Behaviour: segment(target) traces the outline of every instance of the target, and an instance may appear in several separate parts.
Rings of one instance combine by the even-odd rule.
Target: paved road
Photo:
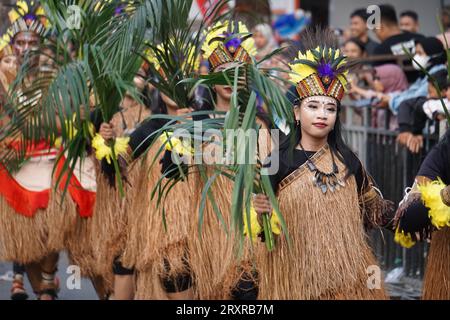
[[[87,279],[82,279],[80,289],[69,290],[67,286],[67,279],[72,275],[67,273],[68,261],[66,254],[61,254],[59,265],[58,277],[60,278],[61,286],[61,290],[59,294],[59,299],[64,300],[97,300],[97,297],[93,288],[89,280]],[[0,263],[0,300],[10,300],[10,293],[11,281],[6,280],[4,279],[8,272],[12,272],[12,263]],[[28,281],[26,281],[26,287],[27,291],[30,296],[30,299],[35,299]]]
[[[61,254],[58,275],[61,281],[61,291],[59,295],[59,299],[64,300],[97,300],[97,297],[90,281],[86,279],[81,279],[81,289],[77,289],[69,290],[66,283],[70,274],[67,273],[68,261],[66,254]],[[422,284],[420,280],[404,277],[386,285],[390,295],[394,299],[401,299],[403,300],[416,299],[420,298]],[[0,300],[9,300],[10,294],[11,281],[6,280],[2,280],[5,275],[12,270],[12,265],[9,263],[0,263]],[[28,281],[26,281],[26,288],[30,296],[34,297]]]

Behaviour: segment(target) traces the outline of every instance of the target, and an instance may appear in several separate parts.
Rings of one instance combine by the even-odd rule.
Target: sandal
[[[56,300],[58,297],[57,292],[55,288],[48,288],[40,291],[38,295],[37,300]]]
[[[60,281],[59,277],[55,276],[54,283],[55,283],[56,293],[59,293],[61,289],[60,286]]]
[[[58,277],[54,276],[54,274],[56,271],[54,273],[48,274],[43,273],[43,280],[41,283],[41,290],[38,295],[37,299],[40,300],[56,300],[58,297],[58,293],[60,290],[60,282]],[[51,279],[47,279],[46,280],[45,275],[49,275]]]
[[[11,291],[11,300],[27,300],[29,296],[28,295],[24,287],[24,285],[23,281],[15,279],[12,284]]]

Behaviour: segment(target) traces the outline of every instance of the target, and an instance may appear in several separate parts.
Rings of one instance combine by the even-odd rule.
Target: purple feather
[[[241,39],[237,38],[238,37],[233,37],[225,43],[225,47],[229,52],[232,47],[235,50],[240,46],[242,42]],[[231,35],[225,35],[228,37]]]
[[[124,10],[125,6],[126,5],[122,4],[118,6],[115,10],[114,15],[117,16],[122,14]]]
[[[317,68],[318,73],[321,78],[326,77],[327,77],[331,80],[334,79],[335,76],[334,71],[329,63],[325,63],[323,62],[319,64]]]
[[[29,13],[25,15],[24,18],[25,21],[29,20],[33,20],[33,21],[37,19],[37,16],[31,13]]]

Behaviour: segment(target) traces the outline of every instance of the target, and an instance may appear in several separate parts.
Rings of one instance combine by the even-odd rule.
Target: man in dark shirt
[[[402,31],[399,26],[395,9],[390,5],[380,5],[380,25],[375,28],[374,31],[376,35],[381,42],[375,49],[374,54],[377,55],[404,55],[403,47],[407,48],[414,56],[416,41],[424,36],[420,34]],[[405,72],[409,82],[412,83],[419,77],[419,72],[417,70]],[[377,65],[395,62],[395,61],[388,61],[376,62]],[[406,66],[412,66],[410,61],[404,64]]]
[[[378,45],[378,43],[374,41],[369,37],[368,32],[367,20],[369,16],[365,9],[356,9],[350,16],[350,28],[352,37],[360,40],[365,46],[365,50],[369,56],[373,54],[375,49]]]
[[[405,11],[400,14],[400,27],[402,31],[417,33],[419,32],[419,19],[418,15],[415,11],[409,10]]]

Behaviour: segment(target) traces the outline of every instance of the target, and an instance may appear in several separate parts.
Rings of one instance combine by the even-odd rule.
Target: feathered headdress
[[[15,5],[13,9],[9,12],[9,18],[12,25],[11,28],[11,37],[13,38],[20,32],[34,32],[41,36],[45,34],[48,24],[44,11],[39,2],[35,0],[18,0]]]
[[[170,54],[170,48],[174,44],[173,43],[166,45],[162,43],[157,46],[155,50],[158,50],[160,54],[155,54],[154,49],[149,48],[144,52],[147,62],[152,64],[159,73],[161,70],[161,63],[157,57],[162,55],[166,56],[173,57],[173,54]],[[195,47],[188,45],[186,48],[186,53],[182,54],[186,56],[180,57],[182,61],[182,69],[184,69],[187,65],[193,68],[193,70],[198,70],[200,66],[200,57],[196,55]]]
[[[206,31],[206,38],[202,47],[204,59],[209,61],[211,70],[213,70],[223,64],[230,62],[250,62],[253,60],[250,58],[256,54],[256,50],[254,41],[246,26],[241,22],[226,21],[224,22],[220,22]]]
[[[1,59],[6,56],[12,55],[13,53],[11,45],[11,31],[9,28],[5,33],[0,39],[0,59]]]
[[[337,44],[337,40],[332,32],[327,29],[319,29],[315,31],[307,30],[302,42],[305,46],[305,51],[298,54],[298,58],[289,65],[293,72],[290,77],[292,81],[296,83],[297,90],[300,99],[312,96],[331,96],[339,101],[343,98],[348,82],[346,77],[349,67],[346,57],[339,51]]]
[[[128,11],[132,11],[132,7],[128,2],[130,1],[125,0],[121,0],[119,4],[117,6],[114,11],[114,15],[117,16],[118,16]],[[104,1],[100,1],[95,4],[94,9],[96,11],[100,11],[104,9],[107,5],[111,3],[111,0],[108,0]]]

